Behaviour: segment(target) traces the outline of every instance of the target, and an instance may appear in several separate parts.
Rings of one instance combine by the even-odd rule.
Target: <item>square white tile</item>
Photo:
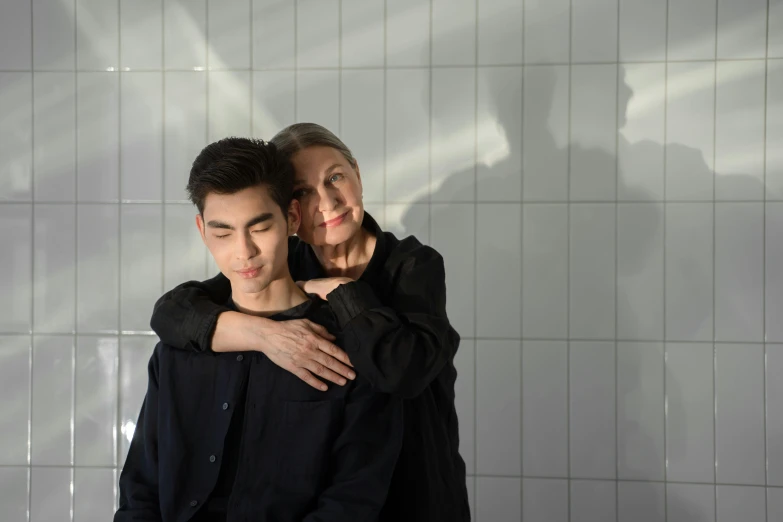
[[[713,482],[715,478],[714,439],[714,400],[713,369],[713,344],[701,343],[675,344],[670,342],[666,347],[666,396],[667,480],[681,482]]]
[[[573,480],[570,484],[570,502],[571,522],[584,522],[616,520],[616,508],[617,502],[615,482],[603,481],[585,481]]]
[[[341,70],[341,122],[340,137],[348,145],[359,164],[360,169],[364,201],[383,202],[384,196],[384,71],[380,69],[371,70]]]
[[[766,198],[779,200],[783,199],[783,60],[768,60],[767,65],[766,139],[766,164],[765,169]],[[781,2],[781,27],[783,27],[783,0]]]
[[[768,520],[766,509],[766,500],[764,488],[756,487],[728,486],[719,485],[716,489],[717,517],[715,522],[733,522],[739,520],[746,522],[764,522]]]
[[[119,33],[120,29],[119,10],[119,0],[76,0],[76,18],[78,26],[76,33],[77,69],[81,71],[87,70],[94,71],[119,71]]]
[[[187,199],[186,187],[192,162],[207,143],[207,74],[202,72],[167,72],[165,79],[164,108],[165,112],[164,153],[165,170],[164,175],[164,197],[166,201]]]
[[[749,341],[760,342],[764,340],[764,295],[764,205],[760,203],[717,203],[715,208],[715,337],[717,341],[740,342]]]
[[[34,177],[33,182],[36,201],[75,201],[76,197],[76,79],[74,73],[62,72],[36,72],[33,77],[34,129],[33,133],[34,145],[33,167]]]
[[[664,203],[622,203],[617,206],[617,323],[617,334],[620,339],[633,340],[662,340],[664,335]]]
[[[746,345],[720,344],[715,347],[716,457],[717,481],[721,483],[736,484],[765,485],[766,460],[765,455],[765,419],[764,374],[765,366],[763,345]]]
[[[29,469],[22,467],[0,467],[0,504],[2,504],[4,512],[4,519],[8,522],[28,522],[29,482]]]
[[[278,0],[253,0],[252,53],[254,70],[276,68],[293,68],[296,63],[295,51],[296,47],[296,2],[282,2]]]
[[[77,75],[77,190],[78,201],[91,201],[114,202],[119,200],[119,117],[120,107],[119,74],[112,72],[82,72]]]
[[[207,5],[206,0],[164,0],[164,60],[166,69],[195,70],[205,70],[207,63]]]
[[[697,62],[695,63],[668,63],[667,84],[668,100],[666,114],[666,196],[667,201],[678,200],[703,200],[708,201],[713,199],[715,119],[715,63]],[[671,7],[682,0],[672,0]],[[697,4],[702,0],[697,0],[688,4]]]
[[[628,343],[624,342],[617,345],[617,401],[618,475],[622,479],[663,481],[665,477],[665,404],[664,381],[664,347],[662,343]]]
[[[477,239],[476,245],[477,253],[476,269],[477,277],[477,294],[476,298],[477,316],[477,336],[485,337],[517,338],[521,336],[522,296],[522,256],[521,204],[487,204],[478,204],[476,229]]]
[[[525,476],[542,476],[567,477],[569,468],[568,457],[569,452],[568,429],[569,424],[568,413],[568,350],[566,341],[523,341],[522,362],[522,445],[523,458],[522,469]]]
[[[667,522],[715,521],[715,487],[711,485],[683,484],[670,483],[666,485],[667,491]]]
[[[339,72],[335,70],[298,70],[297,75],[296,104],[296,120],[300,122],[311,122],[320,124],[336,134],[340,135],[340,116],[339,111],[340,89],[340,81]]]
[[[717,59],[733,59],[766,58],[767,44],[767,6],[771,3],[765,0],[718,0],[717,19]]]
[[[779,488],[767,488],[767,520],[778,520],[783,519],[783,491]]]
[[[568,204],[527,204],[523,205],[522,230],[522,330],[524,338],[566,339],[568,334]]]
[[[579,65],[572,68],[571,79],[570,190],[569,194],[572,201],[614,201],[616,197],[617,177],[617,76],[617,65]]]
[[[386,3],[386,65],[396,67],[430,65],[430,52],[431,0],[400,0]]]
[[[769,12],[768,13],[768,31],[767,56],[770,58],[779,58],[783,57],[783,2],[780,0],[773,0],[768,3]]]
[[[73,336],[47,336],[34,336],[33,343],[33,367],[31,433],[31,463],[35,466],[73,466],[72,435],[73,418],[75,344]]]
[[[33,330],[38,333],[74,332],[76,311],[76,214],[73,206],[36,204],[34,212],[35,227],[34,231],[33,288]]]
[[[474,201],[476,197],[476,174],[475,170],[476,154],[476,105],[475,70],[464,68],[440,68],[432,70],[432,116],[431,147],[431,201],[464,202]]]
[[[117,478],[117,472],[113,469],[94,469],[76,468],[74,474],[73,501],[73,511],[74,521],[83,522],[98,522],[112,519],[116,510],[115,494]]]
[[[552,63],[567,64],[571,56],[571,2],[567,0],[527,0],[524,5],[524,43],[525,63],[532,64]]]
[[[609,339],[615,336],[615,300],[616,295],[615,250],[615,204],[581,204],[570,206],[570,245],[569,250],[570,260],[569,291],[570,289],[569,334],[571,338],[584,339]]]
[[[76,2],[65,3],[59,0],[32,0],[32,20],[33,46],[32,55],[36,70],[53,70],[74,71],[76,63],[75,47],[76,43],[76,15]]]
[[[432,65],[472,65],[476,63],[476,39],[477,13],[476,0],[433,0],[431,4],[432,22],[431,28],[432,52]]]
[[[0,58],[0,70],[32,70],[32,15],[31,2],[27,0],[6,0],[0,7],[0,48],[5,49]]]
[[[475,337],[475,280],[475,258],[472,251],[476,241],[475,216],[476,209],[475,204],[453,203],[451,204],[434,204],[430,207],[431,219],[431,245],[443,256],[446,275],[447,301],[447,311],[450,322],[462,337]]]
[[[765,79],[766,69],[764,60],[752,61],[718,62],[717,69],[717,86],[715,136],[716,157],[715,162],[715,191],[716,199],[733,201],[742,200],[762,200],[764,196],[765,101]]]
[[[476,136],[476,169],[477,197],[479,201],[520,201],[522,196],[522,170],[523,122],[522,115],[523,67],[483,67],[477,70],[478,78]]]
[[[664,178],[666,93],[665,64],[626,64],[618,67],[618,129],[619,135],[617,152],[618,184],[618,200],[635,201],[648,199],[657,200],[664,200]]]
[[[105,467],[113,467],[117,465],[117,439],[118,361],[118,337],[79,336],[76,341],[75,396],[74,425],[74,459],[76,466]]]
[[[537,479],[531,479],[525,478],[522,485],[523,493],[522,505],[523,503],[522,520],[529,522],[569,522],[568,491],[569,485],[567,480]]]
[[[253,136],[261,139],[268,140],[281,130],[296,121],[295,114],[296,95],[295,86],[295,71],[253,71]]]
[[[113,333],[119,330],[119,241],[119,205],[77,205],[77,331],[81,333]]]
[[[32,199],[33,129],[33,74],[28,72],[0,72],[0,111],[4,116],[0,122],[0,133],[4,137],[0,144],[0,155],[3,159],[0,169],[0,178],[4,179],[0,187],[0,200],[21,201],[28,201]]]
[[[175,286],[190,280],[202,280],[207,276],[205,254],[207,250],[197,229],[195,216],[199,213],[197,208],[189,204],[185,205],[167,204],[164,209],[164,220],[163,281],[164,291],[168,291]]]
[[[618,522],[664,522],[666,519],[664,483],[636,482],[626,482],[620,481],[618,485],[617,497],[618,505]]]
[[[32,330],[33,266],[33,249],[32,204],[14,204],[12,205],[0,205],[0,244],[11,245],[0,250],[0,265],[4,268],[0,277],[0,287],[6,297],[0,305],[0,332],[26,333]]]
[[[251,77],[251,71],[221,71],[208,74],[208,141],[213,142],[229,136],[249,136],[252,130],[251,119],[252,110]]]
[[[615,478],[617,473],[616,454],[616,428],[615,397],[616,379],[615,372],[616,356],[614,342],[571,342],[569,356],[569,394],[570,477],[601,479]]]
[[[520,0],[483,0],[478,2],[478,64],[495,65],[522,64],[524,59],[523,48],[523,16],[524,2]]]
[[[463,338],[454,359],[454,365],[457,371],[457,377],[455,388],[456,397],[455,402],[459,426],[459,452],[465,462],[467,474],[471,475],[475,473],[476,414],[475,361],[476,353],[475,340]]]
[[[0,377],[6,389],[13,390],[12,394],[4,400],[6,414],[0,418],[0,439],[2,446],[0,453],[0,465],[12,465],[17,466],[29,464],[28,454],[30,407],[30,363],[31,341],[30,336],[5,335],[0,338],[0,354],[4,363],[0,367]]]
[[[783,486],[783,438],[778,434],[783,433],[783,403],[780,399],[783,395],[783,383],[777,377],[783,369],[783,345],[777,344],[767,344],[765,358],[765,381],[766,387],[765,391],[766,409],[766,449],[767,471],[767,484],[771,486]]]
[[[383,67],[385,60],[384,54],[386,2],[382,0],[342,0],[340,25],[341,37],[341,67]]]
[[[471,515],[471,519],[475,521],[475,491],[476,487],[475,484],[476,480],[475,477],[469,476],[466,479],[466,485],[468,494],[468,498],[470,506]]]
[[[123,70],[160,70],[163,65],[163,9],[162,0],[135,0],[130,2],[120,1],[120,64]]]
[[[570,107],[570,75],[568,66],[526,66],[524,72],[523,107],[523,196],[526,201],[568,201],[569,179]]]
[[[667,0],[619,0],[619,40],[620,62],[664,61],[666,57]]]
[[[297,44],[297,66],[301,68],[324,67],[338,67],[340,63],[339,33],[340,29],[339,9],[339,0],[299,0],[297,4],[296,32]]]
[[[397,238],[401,239],[410,236],[414,236],[423,244],[429,244],[430,240],[429,235],[430,211],[428,204],[414,204],[394,203],[385,205],[384,209],[385,217],[385,224],[384,229],[394,234]]]
[[[160,201],[163,196],[163,83],[162,72],[131,72],[122,74],[121,89],[121,159],[120,163],[121,195],[122,200]]]
[[[429,201],[430,123],[430,76],[428,70],[418,69],[389,69],[386,73],[386,202],[398,202]]]
[[[249,69],[251,65],[251,0],[207,0],[208,66],[210,70],[241,69]]]
[[[71,520],[71,505],[73,486],[73,468],[57,468],[35,467],[31,471],[30,511],[29,516],[30,522],[42,522],[65,521]]]
[[[618,56],[618,0],[588,0],[571,4],[571,57],[573,62],[599,62],[616,61]]]
[[[522,507],[521,478],[476,477],[476,522],[515,522],[521,520]]]
[[[158,205],[138,205],[126,204],[121,207],[121,222],[120,303],[121,310],[120,325],[121,331],[148,331],[152,307],[163,291],[161,287],[163,264],[161,246],[163,239],[163,222],[162,207]]]
[[[709,203],[668,203],[666,208],[665,263],[665,311],[666,339],[670,341],[677,340],[687,340],[712,341],[713,335],[713,205]]]
[[[670,0],[668,7],[668,60],[711,60],[715,58],[716,34],[717,0]]]
[[[476,471],[481,475],[519,476],[521,472],[521,388],[520,384],[521,372],[521,343],[517,341],[497,341],[479,340],[476,344],[476,392],[477,396],[476,409],[477,437]],[[478,504],[480,510],[482,503],[480,493]]]

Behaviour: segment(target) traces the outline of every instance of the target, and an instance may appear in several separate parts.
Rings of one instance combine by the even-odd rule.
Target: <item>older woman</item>
[[[226,307],[231,285],[221,273],[210,281],[184,283],[163,296],[156,304],[151,324],[163,342],[184,349],[215,352],[256,350],[314,387],[325,390],[327,385],[316,377],[341,385],[355,377],[352,368],[368,379],[378,390],[405,398],[403,446],[381,519],[385,521],[465,521],[470,520],[464,462],[458,452],[458,425],[454,402],[455,369],[453,362],[460,338],[450,325],[445,311],[445,277],[442,256],[412,237],[399,240],[391,233],[383,232],[363,207],[360,167],[348,148],[331,131],[313,123],[291,124],[271,140],[292,163],[295,171],[294,197],[300,201],[302,220],[296,237],[289,238],[289,262],[291,273],[307,293],[316,294],[330,303],[343,330],[345,352],[328,341],[335,339],[316,324],[303,320],[280,322],[233,312]]]

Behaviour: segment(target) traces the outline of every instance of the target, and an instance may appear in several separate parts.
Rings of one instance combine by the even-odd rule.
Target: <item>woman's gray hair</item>
[[[340,152],[355,170],[357,167],[357,162],[350,150],[337,136],[323,126],[313,123],[295,123],[278,132],[270,141],[274,144],[279,152],[288,160],[294,155],[300,151],[309,147],[316,146],[324,146],[332,148]]]

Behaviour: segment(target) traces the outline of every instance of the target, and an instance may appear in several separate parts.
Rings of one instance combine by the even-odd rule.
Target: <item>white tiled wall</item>
[[[184,280],[209,276],[213,265],[198,238],[184,190],[189,164],[207,141],[233,133],[267,138],[292,121],[314,120],[339,133],[354,150],[362,168],[367,208],[394,233],[416,235],[446,257],[449,317],[464,338],[458,357],[457,401],[470,496],[476,521],[578,521],[710,522],[783,520],[783,229],[783,0],[36,0],[3,0],[0,4],[0,340],[0,376],[5,394],[0,411],[0,504],[3,521],[109,520],[116,500],[116,483],[146,384],[146,362],[156,340],[147,326],[152,304],[163,291]]]

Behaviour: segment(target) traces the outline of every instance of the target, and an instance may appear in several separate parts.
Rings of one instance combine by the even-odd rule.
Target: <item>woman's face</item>
[[[297,234],[303,241],[315,246],[334,246],[344,243],[360,231],[364,213],[362,199],[362,187],[358,165],[355,170],[343,155],[336,149],[325,146],[312,146],[297,152],[291,159],[295,172],[294,197],[300,202],[302,218]]]

